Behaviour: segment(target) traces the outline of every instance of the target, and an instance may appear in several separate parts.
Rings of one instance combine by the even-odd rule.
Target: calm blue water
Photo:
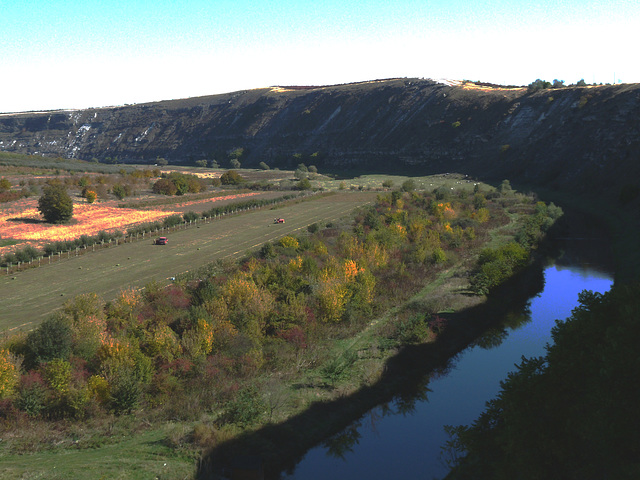
[[[330,453],[327,447],[322,446],[311,449],[290,475],[283,474],[281,478],[301,480],[328,479],[390,479],[395,478],[440,479],[449,472],[441,457],[441,448],[448,439],[443,425],[471,424],[485,408],[485,403],[499,392],[499,384],[524,356],[530,357],[543,355],[556,319],[566,319],[577,304],[578,293],[585,289],[603,293],[611,287],[613,280],[609,275],[583,268],[565,268],[553,266],[545,270],[545,287],[541,293],[530,301],[530,321],[513,330],[508,330],[508,335],[500,346],[490,349],[471,347],[460,354],[447,374],[429,382],[427,400],[418,402],[410,414],[384,414],[380,407],[371,411],[349,429],[353,436],[359,436],[357,443],[340,457]]]

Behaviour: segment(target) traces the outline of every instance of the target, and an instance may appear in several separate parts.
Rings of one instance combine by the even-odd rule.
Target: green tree
[[[70,323],[63,315],[54,315],[44,320],[39,327],[28,334],[26,340],[26,348],[25,363],[27,368],[32,368],[42,363],[50,361],[54,359],[68,359],[72,350],[72,331]]]
[[[112,193],[120,200],[124,199],[127,195],[127,191],[124,185],[120,184],[117,184],[112,187]]]
[[[512,186],[511,188],[510,182],[507,178],[501,182],[501,183],[499,190],[501,194],[506,195],[513,193]]]
[[[296,189],[301,190],[309,190],[313,187],[312,186],[310,182],[308,178],[302,178],[297,184]]]
[[[415,181],[411,179],[409,179],[404,182],[403,183],[401,189],[406,192],[410,192],[414,190],[415,190],[416,186]]]
[[[207,167],[208,163],[206,159],[200,159],[202,160],[197,160],[195,161],[195,165],[199,167]]]
[[[244,178],[238,174],[235,170],[230,170],[221,175],[220,180],[223,185],[237,185],[243,182]]]
[[[44,188],[43,194],[38,201],[39,210],[47,222],[52,223],[64,223],[70,220],[73,216],[73,202],[63,185],[50,185]]]
[[[230,166],[235,169],[237,169],[241,167],[241,162],[236,158],[232,158],[230,161]]]
[[[259,164],[259,167],[263,170],[268,170],[271,168],[263,161],[262,160]]]

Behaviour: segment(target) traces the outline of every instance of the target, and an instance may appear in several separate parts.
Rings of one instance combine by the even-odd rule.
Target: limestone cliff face
[[[201,158],[216,159],[224,166],[232,149],[243,148],[242,166],[255,166],[262,160],[272,166],[291,167],[301,162],[335,168],[355,167],[361,169],[414,169],[422,173],[456,171],[488,178],[510,178],[540,184],[569,184],[576,189],[593,189],[607,182],[635,181],[640,177],[640,85],[573,87],[528,93],[526,89],[473,88],[446,85],[422,79],[396,79],[335,86],[257,89],[212,96],[110,108],[0,115],[0,151],[7,151],[84,159],[118,157],[119,162],[153,162],[159,155],[175,163],[190,163]]]

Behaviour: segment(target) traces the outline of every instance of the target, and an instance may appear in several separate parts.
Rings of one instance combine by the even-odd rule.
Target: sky
[[[640,39],[640,3],[636,0],[301,0],[258,1],[240,0],[141,1],[135,0],[0,0],[0,112],[102,107],[208,95],[279,85],[328,85],[388,78],[409,77],[482,81],[508,85],[526,85],[539,78],[548,81],[559,79],[570,85],[583,78],[587,83],[640,83],[640,63],[636,52]]]

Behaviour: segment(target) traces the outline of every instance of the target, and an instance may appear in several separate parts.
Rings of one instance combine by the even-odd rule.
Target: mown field
[[[267,242],[304,229],[312,223],[325,223],[338,221],[356,207],[373,201],[376,194],[369,192],[344,192],[327,196],[317,196],[308,200],[274,209],[261,209],[203,223],[168,234],[169,244],[164,246],[152,246],[152,237],[139,241],[85,254],[49,265],[43,259],[43,266],[7,276],[0,276],[0,287],[2,294],[0,301],[0,330],[30,329],[63,304],[66,299],[84,293],[95,292],[107,300],[114,298],[120,290],[129,286],[140,288],[151,282],[169,282],[171,277],[199,267],[216,260],[236,257]],[[272,219],[276,216],[284,217],[287,223],[275,225]]]

